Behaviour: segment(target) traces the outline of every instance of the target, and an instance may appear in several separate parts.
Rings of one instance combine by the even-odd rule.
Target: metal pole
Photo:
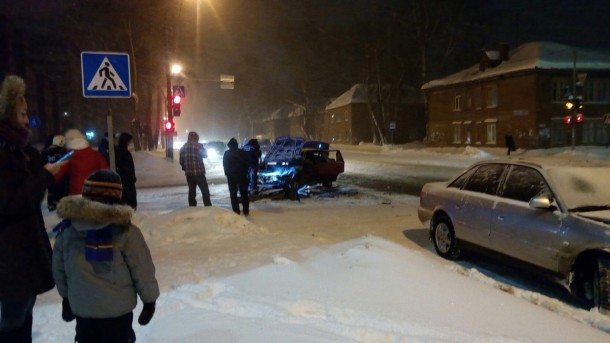
[[[173,121],[172,104],[172,95],[171,76],[169,70],[166,71],[167,85],[167,117],[168,121]],[[173,134],[166,134],[166,159],[173,160]]]
[[[573,111],[571,115],[572,119],[570,123],[571,127],[571,138],[572,144],[571,149],[575,151],[575,146],[576,118],[577,106],[573,106]],[[572,100],[575,105],[576,103],[576,96],[577,98],[576,91],[576,50],[574,50],[573,53],[573,82],[572,95],[573,99]]]
[[[115,151],[113,126],[112,112],[110,104],[110,99],[108,102],[107,127],[108,126],[107,130],[108,132],[108,141],[110,169],[114,171],[116,171],[115,155]]]

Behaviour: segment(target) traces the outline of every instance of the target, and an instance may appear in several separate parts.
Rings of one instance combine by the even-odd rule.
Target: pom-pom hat
[[[95,201],[111,204],[118,203],[121,201],[122,191],[122,185],[120,176],[115,172],[109,169],[103,169],[94,172],[88,176],[84,182],[82,193],[82,197]]]

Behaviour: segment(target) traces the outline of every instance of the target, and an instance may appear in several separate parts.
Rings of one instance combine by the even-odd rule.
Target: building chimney
[[[488,57],[485,49],[481,49],[480,53],[480,57],[479,70],[481,71],[485,71],[488,65]]]
[[[501,43],[499,48],[500,60],[503,61],[508,61],[509,59],[509,47],[508,43]]]

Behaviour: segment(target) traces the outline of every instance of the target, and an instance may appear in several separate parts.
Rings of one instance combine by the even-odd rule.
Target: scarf
[[[29,140],[31,135],[31,131],[27,128],[22,127],[8,120],[0,121],[0,138],[4,140],[7,145],[15,147],[22,151],[23,151]]]
[[[113,238],[111,225],[108,225],[103,228],[98,230],[90,230],[86,232],[85,256],[87,261],[92,262],[113,261]],[[64,219],[53,228],[53,232],[61,232],[72,225],[71,219]]]

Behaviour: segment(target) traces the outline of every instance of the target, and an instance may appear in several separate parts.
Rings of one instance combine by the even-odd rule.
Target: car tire
[[[606,314],[610,313],[610,256],[599,256],[596,260],[596,264],[593,275],[593,305],[602,313]]]
[[[437,254],[446,259],[453,260],[457,259],[460,254],[454,229],[451,221],[447,215],[438,215],[432,223],[433,227],[432,228],[431,235]]]

